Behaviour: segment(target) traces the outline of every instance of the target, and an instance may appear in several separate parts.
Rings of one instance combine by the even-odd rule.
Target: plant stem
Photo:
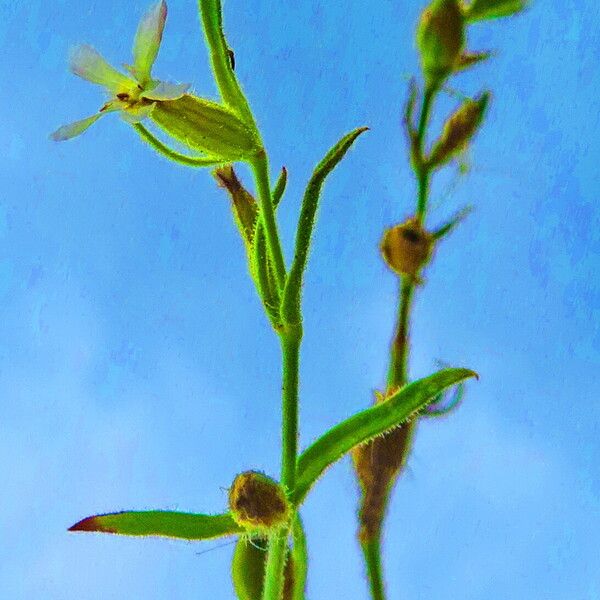
[[[404,384],[407,380],[408,362],[408,339],[409,319],[412,300],[414,293],[414,283],[407,277],[403,277],[400,282],[398,315],[398,319],[396,327],[396,331],[391,348],[391,358],[389,367],[387,385],[389,389],[394,388]]]
[[[385,593],[383,579],[381,560],[381,540],[379,535],[377,537],[361,544],[363,551],[365,560],[367,567],[371,596],[373,600],[385,600]]]
[[[267,558],[265,574],[265,583],[263,593],[263,600],[281,600],[283,590],[284,578],[285,556],[287,548],[287,531],[285,535],[281,533],[274,534],[270,537]]]
[[[398,317],[390,352],[391,356],[388,372],[387,385],[388,391],[396,389],[408,383],[409,332],[410,320],[415,284],[411,278],[404,276],[401,280],[399,288]],[[426,215],[429,187],[430,169],[423,157],[426,133],[433,101],[439,88],[437,85],[427,85],[424,92],[417,131],[417,152],[419,156],[419,166],[415,168],[418,186],[416,217],[422,225]],[[375,535],[366,540],[361,540],[361,546],[365,560],[371,593],[373,600],[385,600],[385,594],[381,556],[381,533],[383,528],[381,525]],[[408,441],[401,451],[409,454],[416,424],[416,419],[402,425],[406,435],[402,438]],[[383,503],[381,519],[383,521],[394,479],[389,484]]]
[[[298,387],[300,346],[302,337],[302,325],[298,324],[293,326],[287,326],[280,337],[281,341],[283,358],[282,418],[282,451],[281,482],[289,492],[293,492],[296,482],[296,465],[298,450]]]
[[[260,201],[261,213],[265,230],[267,244],[274,266],[277,283],[282,290],[286,279],[286,269],[280,240],[278,232],[271,192],[268,168],[268,159],[266,153],[263,151],[251,161],[257,188],[257,193]]]
[[[283,361],[282,390],[282,447],[281,470],[281,483],[288,492],[293,492],[296,481],[296,465],[298,450],[298,393],[300,348],[302,337],[302,324],[287,326],[280,333]],[[282,540],[277,537],[272,538],[269,543],[263,600],[280,600],[283,591],[285,554],[287,550],[287,533]],[[292,522],[296,518],[295,509],[292,518]]]

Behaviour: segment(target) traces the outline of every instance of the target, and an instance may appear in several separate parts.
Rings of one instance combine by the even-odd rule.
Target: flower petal
[[[161,41],[167,14],[167,8],[165,0],[160,0],[143,16],[138,27],[134,41],[133,50],[133,70],[139,82],[143,85],[151,79],[150,73],[158,52]]]
[[[137,86],[135,82],[115,69],[105,61],[103,57],[92,47],[88,45],[82,45],[75,48],[72,52],[70,58],[70,67],[73,73],[91,82],[105,87],[115,94],[122,90]]]
[[[121,115],[123,119],[127,122],[131,124],[139,123],[146,118],[151,114],[155,106],[155,103],[149,105],[128,107],[123,109]]]
[[[146,98],[150,100],[164,101],[171,100],[176,100],[182,97],[190,89],[190,84],[173,84],[165,82],[159,82],[154,88],[148,91],[144,91],[141,95],[142,98]]]
[[[82,133],[96,121],[106,113],[100,112],[86,118],[61,127],[51,134],[50,138],[55,141],[63,141],[74,137]]]

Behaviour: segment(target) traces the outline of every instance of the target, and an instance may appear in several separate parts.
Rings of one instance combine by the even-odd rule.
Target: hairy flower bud
[[[443,165],[464,149],[476,132],[481,122],[491,95],[486,92],[473,100],[469,99],[463,102],[445,123],[441,137],[433,146],[429,159],[429,163],[433,168]]]
[[[257,202],[251,193],[242,185],[235,172],[231,164],[215,169],[214,175],[219,185],[227,190],[232,201],[234,216],[239,230],[247,246],[251,244],[255,233],[259,210]]]
[[[401,275],[407,275],[417,280],[420,269],[430,260],[434,240],[432,235],[424,229],[417,219],[411,218],[403,223],[386,230],[381,243],[382,254],[387,264],[392,270]]]
[[[254,131],[229,110],[221,105],[192,95],[187,94],[176,100],[157,102],[151,114],[151,119],[168,134],[179,141],[196,150],[229,162],[250,159],[262,150],[260,141]]]
[[[421,60],[426,79],[431,83],[438,84],[451,73],[464,48],[465,40],[465,33],[464,18],[457,0],[433,0],[432,4],[423,11],[417,30],[417,45],[421,54]]]
[[[240,526],[251,529],[268,531],[287,524],[291,515],[290,506],[283,488],[276,481],[261,473],[253,471],[249,471],[241,474],[236,477],[230,489],[229,496],[229,505],[233,518]]]

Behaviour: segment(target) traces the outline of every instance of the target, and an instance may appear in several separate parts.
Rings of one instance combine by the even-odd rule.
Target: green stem
[[[429,167],[424,159],[424,149],[426,133],[428,123],[434,98],[439,88],[434,85],[428,85],[425,89],[417,131],[417,144],[418,152],[421,158],[419,169],[417,173],[418,187],[417,217],[422,224],[424,220],[426,212],[430,173]]]
[[[414,283],[407,277],[403,277],[400,283],[398,317],[396,331],[391,348],[391,357],[387,380],[388,388],[394,388],[404,384],[407,380],[408,362],[408,339],[409,319],[411,306],[414,293]]]
[[[266,153],[263,151],[252,160],[251,164],[256,182],[257,192],[260,201],[261,211],[265,232],[267,244],[273,263],[277,282],[280,289],[284,288],[286,277],[286,269],[282,250],[278,232],[269,179],[268,166],[268,159]]]
[[[298,396],[300,347],[302,336],[302,325],[287,326],[280,336],[283,355],[282,421],[282,451],[281,482],[290,493],[294,490],[296,483],[296,467],[298,451]]]
[[[228,46],[223,32],[221,4],[220,0],[199,0],[200,13],[207,44],[210,50],[212,67],[218,87],[225,103],[231,107],[252,127],[257,130],[256,124],[250,107],[242,90],[232,67]]]
[[[292,327],[286,327],[280,335],[283,359],[282,392],[282,448],[281,483],[290,493],[294,490],[296,479],[296,465],[298,450],[298,402],[299,364],[300,348],[302,337],[302,328],[300,324]],[[287,549],[287,534],[282,541],[279,536],[271,538],[269,543],[263,600],[281,600],[283,589],[283,569],[285,561],[285,553]],[[291,519],[296,519],[294,514]]]
[[[205,167],[224,164],[226,161],[208,156],[202,157],[191,157],[173,150],[153,135],[146,127],[139,123],[133,125],[134,129],[138,132],[141,137],[158,152],[169,159],[186,166],[197,167]]]
[[[366,541],[361,544],[366,565],[370,589],[372,600],[385,600],[385,591],[383,581],[383,577],[381,559],[381,539],[379,535],[377,538]]]
[[[287,536],[280,532],[278,532],[269,539],[269,543],[265,573],[265,583],[263,593],[263,600],[281,600],[283,591],[284,579],[285,555],[287,548]]]

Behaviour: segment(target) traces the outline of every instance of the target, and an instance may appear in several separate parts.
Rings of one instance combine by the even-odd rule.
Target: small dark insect
[[[231,68],[233,70],[235,70],[235,55],[233,51],[234,50],[228,49],[228,54],[230,62]]]
[[[131,96],[127,93],[123,92],[124,93],[118,93],[116,96],[119,100],[124,101],[128,101],[130,97]]]

